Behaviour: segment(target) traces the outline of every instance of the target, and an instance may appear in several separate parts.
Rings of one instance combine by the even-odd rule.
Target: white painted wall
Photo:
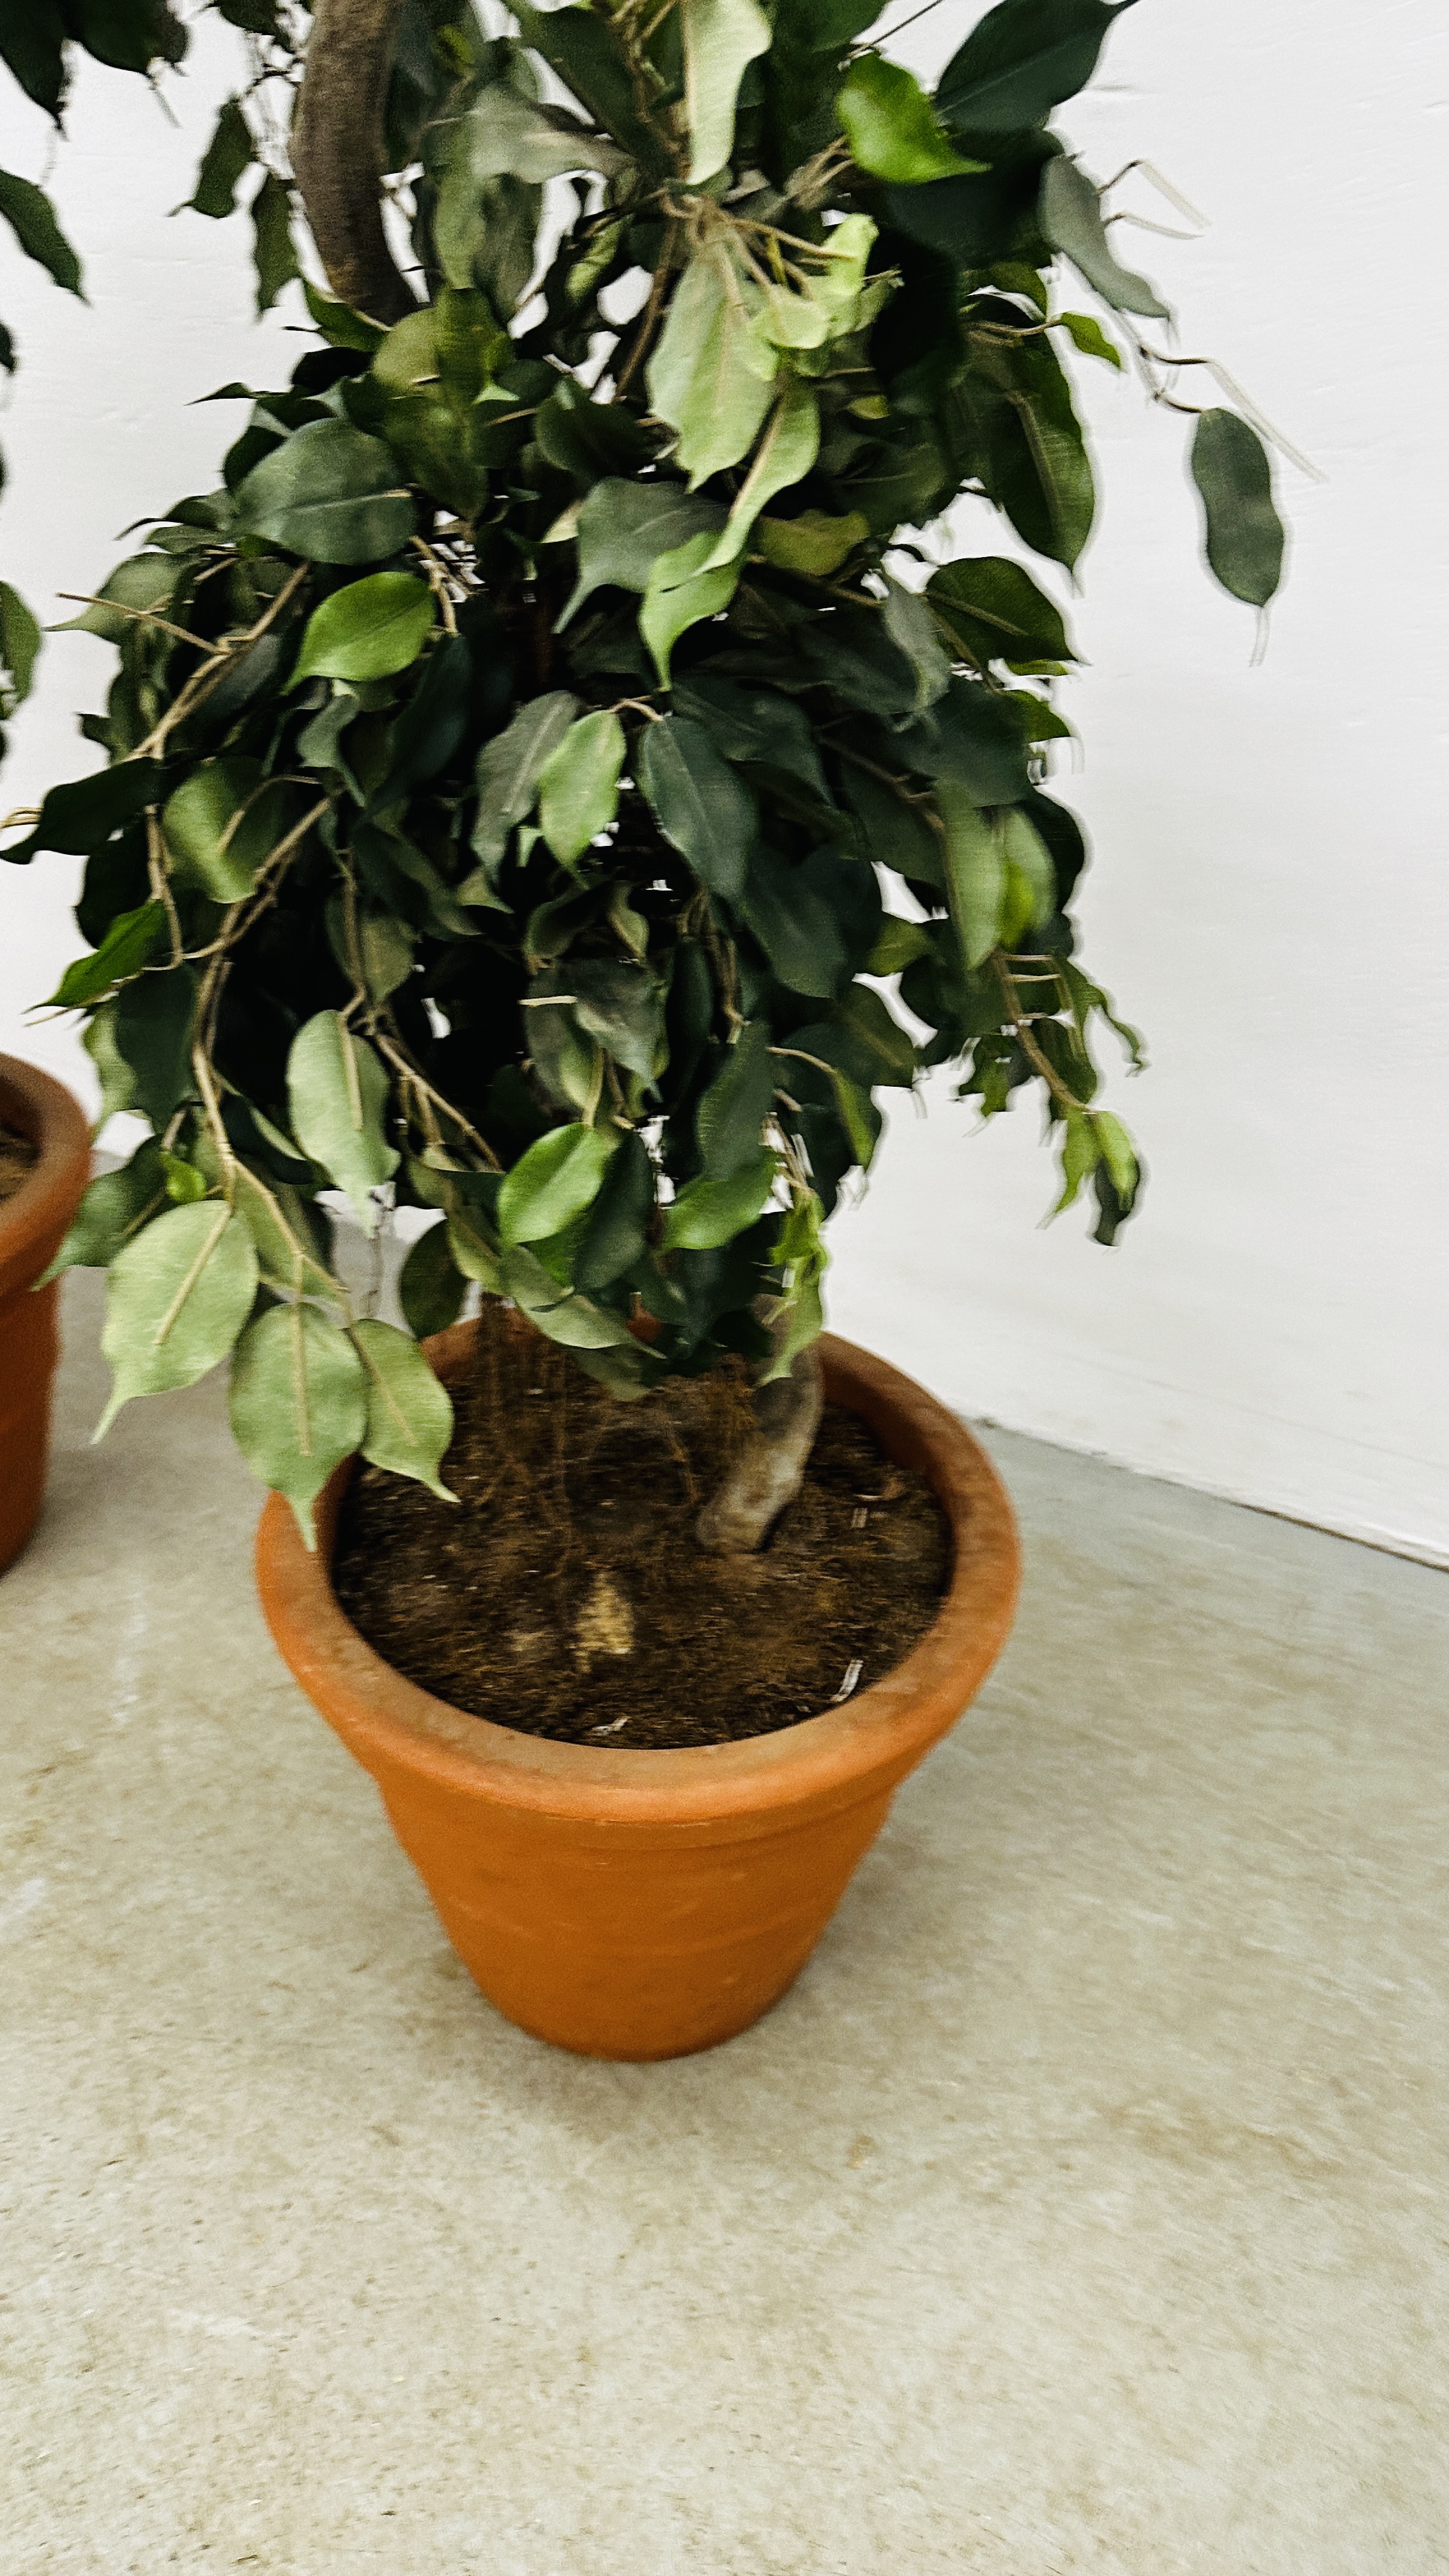
[[[1070,115],[1073,138],[1098,176],[1146,154],[1216,220],[1199,245],[1129,238],[1183,316],[1184,345],[1216,353],[1331,478],[1321,488],[1284,475],[1296,546],[1265,667],[1249,669],[1254,624],[1200,573],[1181,425],[1095,367],[1087,387],[1107,498],[1074,619],[1090,668],[1069,695],[1087,750],[1083,775],[1061,782],[1088,822],[1098,855],[1084,904],[1090,963],[1151,1037],[1152,1071],[1120,1093],[1153,1171],[1144,1213],[1112,1254],[1087,1242],[1075,1216],[1038,1231],[1050,1181],[1028,1110],[986,1132],[941,1090],[926,1120],[899,1113],[865,1204],[836,1228],[835,1322],[900,1359],[959,1408],[1148,1470],[1449,1562],[1449,1374],[1443,1284],[1449,1245],[1442,1135],[1449,1092],[1449,860],[1443,814],[1446,566],[1441,453],[1449,377],[1437,300],[1449,32],[1440,0],[1319,0],[1141,0],[1115,33],[1102,79]],[[92,280],[89,313],[6,261],[0,308],[21,327],[26,363],[3,431],[13,477],[0,525],[0,564],[34,596],[93,586],[125,521],[211,479],[227,416],[183,405],[235,372],[266,379],[277,361],[249,324],[244,227],[160,218],[187,190],[195,150],[136,85],[87,68],[58,184]],[[86,1086],[87,1067],[66,1027],[22,1019],[71,949],[66,862],[0,877],[0,1037]],[[0,794],[16,802],[80,768],[68,711],[98,698],[111,657],[89,638],[52,643],[39,703],[22,718]],[[948,0],[901,41],[927,69],[958,42],[976,9]],[[42,127],[16,113],[0,139],[5,164],[38,173]],[[984,552],[1002,541],[983,511],[966,542]],[[194,91],[226,39],[208,29]]]

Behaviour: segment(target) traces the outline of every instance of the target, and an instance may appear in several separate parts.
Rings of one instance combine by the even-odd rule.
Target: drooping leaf
[[[45,268],[57,284],[80,297],[82,293],[82,274],[79,259],[61,230],[48,197],[42,189],[12,173],[0,169],[0,216],[7,220],[23,252]]]
[[[354,684],[380,680],[409,667],[419,656],[436,618],[434,596],[427,582],[403,570],[372,574],[333,593],[314,610],[306,626],[289,688],[310,677],[322,676]]]
[[[639,779],[662,831],[710,891],[736,904],[742,896],[758,821],[754,799],[720,754],[703,723],[675,714],[646,728],[639,747]]]
[[[1000,816],[1000,850],[1005,873],[1002,918],[998,927],[1001,944],[1009,949],[1018,946],[1027,931],[1047,923],[1056,909],[1056,878],[1050,854],[1029,816],[1018,808],[1009,808]]]
[[[498,1225],[504,1245],[538,1243],[558,1233],[594,1202],[609,1160],[609,1141],[602,1131],[577,1123],[551,1130],[535,1142],[505,1176],[498,1203]]]
[[[599,709],[575,722],[550,754],[540,774],[538,785],[540,826],[545,840],[563,866],[572,868],[617,815],[619,782],[627,747],[624,730],[615,712]]]
[[[640,1363],[637,1375],[642,1383],[642,1356],[625,1320],[559,1283],[525,1244],[507,1246],[502,1258],[501,1272],[504,1289],[547,1337],[573,1350],[633,1352]]]
[[[283,833],[283,816],[291,804],[290,790],[280,782],[264,782],[259,761],[233,758],[204,763],[190,772],[168,800],[161,817],[163,836],[178,878],[224,904],[238,902],[251,892],[259,868]]]
[[[442,1481],[440,1470],[452,1436],[453,1410],[448,1394],[411,1336],[379,1321],[366,1319],[352,1326],[352,1338],[366,1370],[366,1423],[362,1453],[373,1465],[418,1481],[445,1501],[457,1499]]]
[[[756,0],[678,0],[684,57],[685,112],[690,139],[690,161],[685,183],[694,187],[726,167],[733,151],[736,107],[741,80],[749,63],[770,50],[771,24]]]
[[[537,186],[583,169],[614,178],[626,165],[626,154],[611,142],[592,133],[566,110],[525,97],[513,87],[495,81],[484,90],[460,122],[460,129],[451,144],[450,169],[465,173],[468,183],[479,190],[488,182],[506,175]]]
[[[0,580],[0,716],[8,717],[30,694],[35,662],[42,642],[40,626],[18,592],[8,583]]]
[[[939,625],[958,655],[983,669],[994,660],[1011,668],[1069,661],[1073,656],[1060,612],[1019,564],[1003,557],[964,557],[935,571],[925,591]]]
[[[663,686],[670,686],[673,648],[687,630],[727,608],[738,585],[741,567],[737,553],[715,566],[713,560],[720,543],[708,530],[674,550],[655,558],[639,616],[639,629],[652,655]]]
[[[255,156],[251,134],[239,102],[234,97],[225,101],[199,167],[195,188],[185,208],[213,219],[222,219],[234,212],[238,184]]]
[[[692,259],[675,291],[666,323],[648,367],[649,395],[655,413],[679,433],[674,460],[689,477],[691,488],[739,462],[751,449],[770,408],[778,359],[753,328],[738,274],[724,254],[704,252]]]
[[[421,1338],[450,1327],[460,1315],[467,1283],[453,1257],[446,1218],[418,1237],[408,1253],[399,1276],[399,1300],[409,1329]]]
[[[605,1289],[644,1258],[656,1197],[655,1167],[646,1145],[636,1131],[620,1139],[590,1210],[587,1227],[573,1264],[573,1284],[584,1293]]]
[[[170,607],[183,569],[175,558],[152,552],[128,558],[112,570],[95,598],[76,618],[64,622],[56,631],[88,632],[119,646],[141,621],[124,610],[164,614]]]
[[[1280,586],[1286,539],[1275,503],[1270,459],[1256,432],[1238,415],[1219,409],[1203,413],[1197,423],[1191,454],[1192,472],[1204,507],[1206,556],[1216,578],[1231,595],[1262,609]]]
[[[54,994],[49,997],[51,1008],[81,1009],[104,997],[122,980],[140,973],[165,949],[169,935],[166,913],[160,902],[150,900],[115,917],[99,947],[92,955],[75,961],[66,969]]]
[[[779,1170],[779,1156],[772,1148],[762,1148],[726,1178],[701,1177],[687,1184],[665,1210],[663,1249],[712,1250],[732,1240],[756,1221],[770,1198]]]
[[[277,301],[285,286],[302,275],[291,230],[291,198],[286,184],[273,172],[267,171],[251,202],[254,264],[257,282],[256,309],[259,315],[267,313]]]
[[[915,713],[922,713],[946,692],[951,678],[951,664],[939,638],[927,595],[911,590],[887,575],[887,587],[882,619],[889,636],[910,663],[916,675]]]
[[[579,701],[570,691],[558,690],[526,702],[504,732],[483,747],[477,766],[478,812],[471,846],[489,877],[506,852],[509,833],[531,811],[542,771],[579,713]],[[465,899],[476,899],[469,883],[464,889]]]
[[[238,525],[315,562],[343,565],[385,558],[398,551],[415,532],[415,512],[410,496],[398,488],[396,464],[387,445],[340,420],[309,421],[253,467],[234,496]]]
[[[561,632],[592,593],[606,584],[642,594],[648,591],[654,566],[702,534],[719,531],[726,515],[719,504],[688,494],[682,485],[670,481],[630,482],[613,477],[598,483],[583,504],[578,516],[579,576],[577,585],[557,624]]]
[[[937,787],[937,801],[945,831],[947,892],[964,962],[969,971],[981,965],[998,944],[1001,911],[1006,888],[1006,868],[1000,833],[969,796],[951,782],[942,780]]]
[[[1117,262],[1102,216],[1100,192],[1076,161],[1062,155],[1049,159],[1043,167],[1039,205],[1042,230],[1047,240],[1072,261],[1084,277],[1115,310],[1167,321],[1172,316],[1148,282]]]
[[[696,1132],[705,1173],[712,1178],[729,1178],[760,1147],[762,1126],[772,1107],[776,1085],[776,1071],[768,1025],[762,1021],[749,1021],[740,1029],[710,1087],[702,1094],[696,1113]]]
[[[112,1392],[94,1437],[99,1440],[124,1404],[140,1395],[188,1387],[224,1358],[248,1319],[259,1282],[256,1255],[247,1226],[222,1203],[209,1202],[170,1209],[143,1227],[111,1261],[102,1347],[113,1372]]]
[[[911,72],[872,51],[855,57],[837,96],[837,114],[858,167],[893,183],[911,185],[970,175],[984,169],[985,163],[963,158],[953,147],[924,91]]]
[[[167,1208],[168,1198],[160,1148],[154,1137],[147,1139],[124,1167],[102,1173],[90,1183],[56,1255],[37,1285],[42,1286],[71,1267],[108,1267],[142,1226]]]
[[[1066,329],[1075,347],[1083,354],[1095,357],[1110,365],[1119,372],[1123,372],[1124,362],[1120,352],[1095,317],[1072,312],[1065,312],[1055,317],[1056,326]]]
[[[950,126],[973,135],[1009,133],[1044,122],[1054,107],[1081,90],[1092,77],[1107,32],[1127,0],[1114,7],[1101,0],[1002,0],[978,22],[942,75],[936,94],[937,112]]]
[[[705,575],[729,564],[742,553],[757,518],[777,495],[803,480],[815,464],[820,444],[820,402],[811,384],[791,375],[782,384],[767,426],[719,541],[698,567]]]
[[[158,1134],[164,1132],[184,1098],[194,1096],[192,1052],[197,991],[196,970],[188,963],[164,971],[144,973],[124,983],[109,1008],[116,1052],[129,1071],[127,1104],[147,1117]]]
[[[284,1495],[292,1505],[309,1550],[317,1545],[312,1505],[335,1469],[361,1446],[368,1420],[367,1383],[363,1365],[346,1331],[327,1321],[312,1305],[288,1302],[268,1309],[246,1327],[233,1353],[229,1397],[230,1424],[243,1455],[261,1482]]]
[[[398,1169],[399,1155],[387,1138],[383,1123],[389,1095],[388,1077],[374,1049],[350,1030],[334,1010],[315,1013],[294,1038],[287,1061],[287,1090],[293,1132],[304,1153],[327,1172],[332,1182],[348,1197],[366,1233],[373,1233],[377,1213],[371,1195]]]

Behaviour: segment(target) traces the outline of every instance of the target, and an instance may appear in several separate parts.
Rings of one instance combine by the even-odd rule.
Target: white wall
[[[1038,1231],[1051,1180],[1027,1110],[976,1136],[974,1115],[938,1091],[927,1121],[899,1112],[867,1199],[836,1231],[834,1321],[897,1357],[962,1410],[1449,1563],[1449,1388],[1443,1285],[1449,1241],[1442,1134],[1449,1095],[1449,871],[1443,820],[1445,530],[1441,455],[1449,376],[1435,314],[1449,33],[1440,1],[1142,0],[1115,31],[1102,79],[1069,116],[1073,138],[1100,177],[1145,154],[1215,219],[1201,244],[1124,237],[1181,311],[1185,347],[1211,349],[1331,478],[1320,487],[1284,473],[1295,555],[1264,668],[1249,669],[1254,623],[1200,572],[1181,424],[1096,367],[1086,385],[1107,497],[1073,614],[1088,669],[1068,700],[1087,747],[1084,774],[1060,782],[1088,822],[1098,855],[1084,904],[1089,962],[1151,1038],[1151,1072],[1117,1091],[1152,1167],[1144,1213],[1112,1254],[1089,1243],[1075,1214]],[[7,262],[0,309],[21,326],[26,364],[3,431],[13,477],[0,525],[0,565],[33,596],[93,586],[125,521],[211,479],[227,415],[183,404],[235,372],[265,379],[277,361],[249,326],[244,227],[159,218],[188,188],[194,138],[173,133],[140,87],[87,68],[58,185],[91,272],[89,313]],[[26,876],[0,874],[0,1045],[23,1048],[85,1087],[88,1068],[66,1026],[22,1021],[72,947],[65,862],[43,860]],[[80,767],[68,710],[98,698],[111,657],[89,638],[52,643],[39,702],[18,724],[0,799],[17,802]],[[976,9],[949,0],[901,41],[925,69],[958,42]],[[0,159],[37,173],[41,127],[15,115]],[[966,542],[984,552],[1002,541],[983,511]]]

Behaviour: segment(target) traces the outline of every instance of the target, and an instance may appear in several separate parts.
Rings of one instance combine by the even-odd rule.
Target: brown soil
[[[723,1743],[781,1730],[882,1677],[909,1653],[934,1621],[950,1574],[950,1531],[925,1479],[891,1464],[858,1416],[828,1406],[801,1492],[756,1557],[707,1556],[693,1541],[693,1519],[743,1436],[749,1400],[742,1370],[670,1382],[642,1404],[622,1405],[490,1301],[471,1378],[453,1391],[458,1421],[443,1473],[462,1508],[370,1465],[356,1475],[342,1517],[333,1577],[341,1604],[368,1642],[400,1673],[456,1707],[523,1732],[567,1742],[654,1749]]]
[[[29,1178],[39,1158],[39,1148],[33,1140],[17,1131],[0,1118],[0,1204],[13,1197]]]

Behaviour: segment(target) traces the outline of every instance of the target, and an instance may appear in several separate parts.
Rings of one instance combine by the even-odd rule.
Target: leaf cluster
[[[435,1480],[448,1424],[400,1339],[352,1311],[330,1256],[327,1203],[340,1192],[368,1228],[384,1204],[431,1213],[402,1278],[415,1332],[452,1321],[471,1285],[509,1298],[621,1397],[736,1353],[773,1375],[820,1329],[824,1221],[872,1164],[886,1096],[943,1064],[989,1116],[1031,1087],[1062,1154],[1062,1206],[1090,1184],[1107,1243],[1139,1196],[1138,1158],[1100,1091],[1092,1038],[1104,1021],[1139,1050],[1077,958],[1070,904],[1087,855],[1079,825],[1046,786],[1050,742],[1071,730],[1052,699],[1074,656],[1061,609],[1012,553],[948,554],[940,523],[965,496],[1051,566],[1075,566],[1095,517],[1094,474],[1068,367],[1073,350],[1120,364],[1115,339],[1056,299],[1067,271],[1129,329],[1163,309],[1111,253],[1099,196],[1048,121],[1090,74],[1114,12],[1096,0],[1001,0],[928,95],[867,41],[870,0],[698,0],[516,10],[519,40],[487,40],[468,12],[413,0],[386,116],[428,300],[389,330],[308,285],[317,338],[283,390],[222,389],[246,410],[216,491],[173,506],[74,621],[119,650],[106,710],[85,723],[110,765],[52,793],[13,858],[83,852],[82,930],[90,944],[53,999],[83,1012],[109,1110],[140,1110],[153,1133],[127,1170],[95,1186],[61,1259],[110,1263],[116,1403],[233,1357],[233,1421],[248,1457],[305,1515],[333,1462],[355,1446]],[[1219,412],[1197,431],[1212,566],[1242,596],[1264,595],[1275,514],[1253,429]],[[249,127],[229,102],[192,202],[212,215],[232,204]]]

